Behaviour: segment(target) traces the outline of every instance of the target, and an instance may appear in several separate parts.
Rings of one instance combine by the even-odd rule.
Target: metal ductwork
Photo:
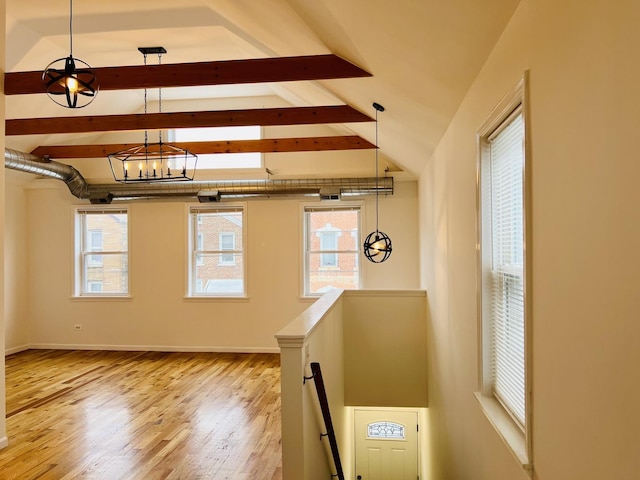
[[[87,199],[90,197],[90,190],[89,186],[80,172],[71,166],[53,161],[48,161],[34,155],[5,148],[5,167],[11,169],[64,181],[72,194],[78,198]]]
[[[392,177],[374,178],[304,179],[246,180],[220,181],[198,181],[171,183],[127,184],[88,184],[79,172],[71,166],[53,161],[48,161],[33,155],[5,148],[5,167],[24,172],[64,181],[73,195],[81,199],[87,199],[94,203],[110,204],[112,200],[125,200],[182,197],[187,198],[196,198],[202,202],[210,202],[219,201],[224,198],[234,199],[243,198],[260,198],[282,196],[309,196],[313,195],[328,199],[371,194],[393,194],[394,186]],[[330,191],[333,195],[322,195]]]

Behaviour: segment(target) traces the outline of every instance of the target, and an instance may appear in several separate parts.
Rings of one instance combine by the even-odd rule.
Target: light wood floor
[[[0,479],[43,479],[58,480],[81,479],[110,480],[210,479],[219,480],[281,480],[280,366],[278,354],[241,354],[67,351],[31,350],[6,357],[7,401],[7,426],[10,446],[0,452]]]

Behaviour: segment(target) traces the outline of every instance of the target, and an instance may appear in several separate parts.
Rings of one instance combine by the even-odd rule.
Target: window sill
[[[322,295],[300,295],[298,298],[298,300],[303,302],[312,303],[319,299]]]
[[[249,302],[250,298],[247,296],[222,296],[186,296],[182,298],[187,302],[221,302],[240,303],[244,303]]]
[[[497,400],[492,397],[483,395],[476,391],[474,394],[480,405],[485,415],[509,449],[524,469],[532,472],[533,466],[527,447],[527,442],[524,432],[517,426],[501,404]]]
[[[102,302],[100,301],[115,302],[128,302],[133,301],[133,297],[128,295],[84,295],[80,296],[74,296],[69,299],[72,301],[89,301],[93,302],[95,301]]]

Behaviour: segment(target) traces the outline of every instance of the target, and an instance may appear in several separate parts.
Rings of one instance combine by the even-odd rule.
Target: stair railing
[[[326,434],[321,434],[321,438],[327,435],[329,442],[331,452],[336,470],[336,474],[331,477],[336,477],[340,480],[345,480],[340,458],[339,451],[331,417],[331,415],[321,371],[319,362],[311,362],[310,366],[312,373],[312,377],[304,377],[304,383],[313,378],[317,393],[320,407],[326,430]]]

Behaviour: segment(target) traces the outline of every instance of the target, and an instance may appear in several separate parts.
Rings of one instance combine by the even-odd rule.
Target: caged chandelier
[[[90,104],[97,95],[99,88],[95,74],[87,63],[73,57],[73,0],[70,0],[69,32],[70,42],[70,52],[68,57],[55,60],[48,65],[44,71],[42,77],[43,86],[50,98],[59,105],[69,108],[81,108]]]
[[[376,139],[375,164],[376,186],[375,196],[376,204],[376,230],[370,233],[366,238],[363,245],[364,254],[368,260],[374,263],[382,263],[390,257],[392,250],[392,245],[390,237],[383,232],[379,231],[378,224],[378,202],[379,198],[378,171],[378,112],[384,112],[384,107],[377,103],[373,103],[373,106],[376,111]]]
[[[197,156],[183,148],[163,142],[163,131],[159,130],[157,143],[149,143],[148,130],[144,132],[144,144],[136,145],[108,155],[110,165],[115,181],[123,183],[145,183],[191,181],[195,175]],[[137,49],[144,55],[144,65],[147,66],[147,54],[158,54],[158,64],[161,64],[161,56],[167,51],[162,47],[141,47]],[[147,89],[144,88],[144,113],[147,114]],[[159,112],[162,113],[162,92],[159,88]]]

